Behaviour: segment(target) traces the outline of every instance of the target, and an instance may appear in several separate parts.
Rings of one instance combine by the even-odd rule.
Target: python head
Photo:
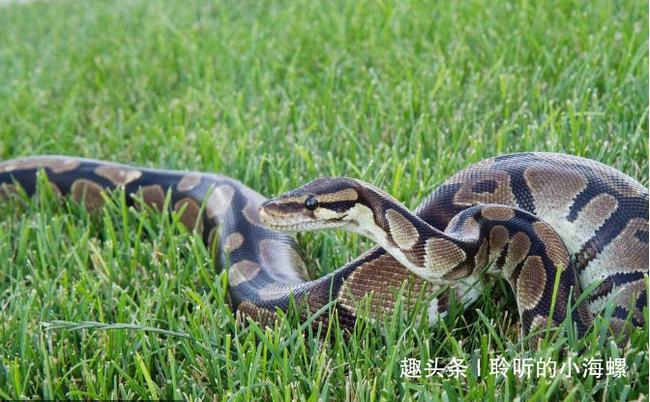
[[[347,231],[360,232],[368,219],[373,219],[371,210],[367,205],[366,196],[371,187],[370,185],[354,179],[342,177],[323,177],[314,180],[298,188],[262,204],[259,209],[259,215],[262,222],[270,228],[286,231],[310,231],[340,228]]]

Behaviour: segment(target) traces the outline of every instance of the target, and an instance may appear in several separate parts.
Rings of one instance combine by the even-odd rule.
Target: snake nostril
[[[276,220],[279,215],[281,215],[281,209],[279,205],[276,201],[272,200],[268,200],[261,204],[258,209],[258,214],[262,222],[268,223],[272,220]]]
[[[258,209],[258,213],[260,217],[265,218],[263,217],[268,217],[268,207],[267,209],[268,204],[266,202],[262,204],[261,204]]]

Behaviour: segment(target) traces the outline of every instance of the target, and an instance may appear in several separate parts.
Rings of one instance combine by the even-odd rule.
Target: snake
[[[154,169],[69,156],[31,156],[0,162],[0,199],[22,198],[36,194],[39,172],[43,172],[55,195],[69,197],[93,214],[100,211],[112,190],[123,189],[128,206],[138,207],[144,204],[161,212],[166,209],[177,214],[184,227],[197,233],[213,256],[216,267],[227,271],[228,301],[238,318],[248,318],[268,326],[293,305],[305,306],[305,316],[329,308],[342,328],[351,330],[359,318],[361,301],[367,301],[371,313],[376,317],[393,311],[399,301],[411,306],[424,296],[430,324],[446,316],[454,300],[468,307],[485,291],[485,278],[503,278],[514,294],[520,321],[520,335],[525,336],[547,326],[559,327],[566,319],[583,335],[609,306],[609,327],[616,335],[644,325],[644,309],[647,305],[648,247],[648,189],[626,174],[604,164],[578,156],[541,152],[525,152],[497,156],[477,162],[446,179],[413,212],[383,190],[360,180],[347,177],[321,177],[270,200],[234,178],[210,173]],[[315,230],[341,230],[357,233],[377,243],[365,253],[320,278],[310,280],[294,233]],[[313,323],[327,322],[332,315],[322,314]],[[408,284],[408,295],[395,291]]]

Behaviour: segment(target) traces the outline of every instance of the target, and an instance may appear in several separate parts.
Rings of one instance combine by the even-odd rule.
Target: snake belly
[[[213,250],[217,265],[228,269],[230,304],[239,314],[269,325],[275,318],[277,309],[287,311],[292,299],[307,306],[312,313],[331,303],[343,328],[352,329],[357,318],[357,303],[369,294],[371,311],[378,313],[390,312],[396,303],[396,292],[408,279],[410,291],[405,303],[411,306],[422,293],[436,293],[429,306],[430,318],[434,319],[445,314],[449,307],[450,292],[454,292],[468,304],[474,301],[481,290],[479,284],[468,290],[466,282],[450,283],[451,289],[432,284],[413,274],[382,248],[376,247],[331,273],[316,280],[308,280],[293,236],[270,229],[261,223],[257,211],[266,198],[236,180],[216,174],[149,169],[94,160],[62,156],[41,156],[16,159],[0,163],[0,198],[11,197],[19,185],[30,197],[36,192],[37,171],[43,170],[56,193],[69,196],[92,212],[100,209],[104,201],[102,193],[117,188],[124,188],[129,205],[135,205],[137,198],[161,211],[169,193],[171,209],[182,211],[181,221],[187,228],[198,231],[209,250]],[[585,301],[590,315],[600,314],[608,302],[615,305],[611,324],[615,331],[624,331],[626,321],[640,327],[644,323],[643,308],[648,305],[645,279],[648,273],[648,190],[631,178],[616,170],[600,163],[569,155],[545,153],[518,153],[484,160],[452,176],[422,202],[415,212],[424,221],[440,231],[459,222],[458,216],[472,207],[485,204],[498,204],[524,210],[550,225],[561,238],[571,257],[571,268],[581,289],[594,288]],[[513,258],[516,251],[515,234],[508,230],[493,234],[495,244],[501,244],[491,261],[498,266]],[[537,288],[519,290],[530,293],[534,304],[530,309],[547,305],[553,282],[538,277]],[[544,244],[543,236],[528,240]],[[326,313],[314,322],[327,321]],[[521,271],[523,263],[513,269]],[[475,267],[477,271],[489,267]]]

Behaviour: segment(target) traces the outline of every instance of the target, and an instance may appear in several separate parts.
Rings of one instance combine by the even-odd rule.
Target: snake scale
[[[133,166],[65,156],[26,157],[0,163],[0,196],[5,199],[22,190],[31,197],[36,191],[37,171],[43,170],[57,195],[68,195],[92,212],[101,208],[105,198],[101,193],[123,187],[131,206],[139,200],[161,211],[169,192],[171,208],[179,212],[184,226],[197,231],[207,246],[214,251],[217,264],[228,269],[229,301],[237,313],[267,324],[274,320],[277,310],[288,310],[291,298],[306,305],[312,313],[332,303],[341,326],[352,329],[357,318],[357,303],[369,294],[372,312],[390,312],[396,302],[396,290],[408,279],[414,291],[436,292],[428,307],[431,322],[447,314],[452,292],[467,305],[475,301],[482,291],[480,277],[487,274],[503,277],[515,293],[523,336],[547,324],[558,325],[569,316],[579,333],[584,333],[609,302],[615,304],[610,323],[614,333],[626,333],[632,325],[642,327],[647,304],[648,244],[648,189],[621,172],[600,163],[575,156],[550,153],[518,153],[491,158],[472,165],[447,179],[413,213],[385,192],[359,180],[347,178],[320,178],[270,201],[235,179],[214,174],[138,168]],[[336,228],[359,233],[375,241],[378,245],[340,268],[318,279],[308,280],[293,236],[287,232]],[[590,291],[577,303],[583,289]]]

